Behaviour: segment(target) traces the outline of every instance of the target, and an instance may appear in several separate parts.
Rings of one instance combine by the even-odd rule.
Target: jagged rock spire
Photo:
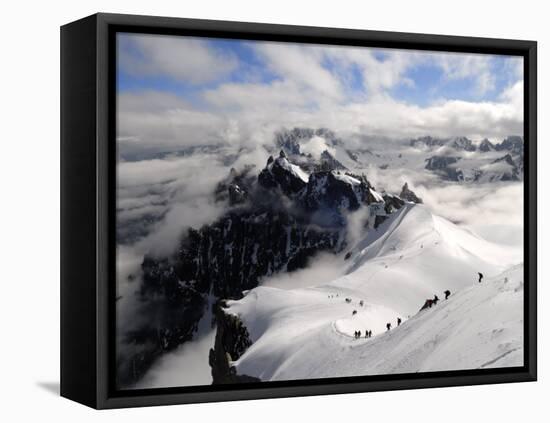
[[[421,204],[423,203],[422,199],[417,196],[412,190],[410,190],[407,182],[406,181],[402,188],[402,190],[399,196],[404,200],[416,203]]]
[[[279,188],[287,195],[293,195],[300,191],[306,184],[306,182],[295,169],[299,169],[299,167],[290,163],[286,158],[285,154],[282,149],[278,159],[274,159],[271,155],[269,158],[266,167],[262,170],[258,176],[258,183],[264,188],[268,189]],[[286,160],[280,160],[284,158]]]

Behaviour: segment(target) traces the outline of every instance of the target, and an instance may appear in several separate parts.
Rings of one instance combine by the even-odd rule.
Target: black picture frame
[[[526,41],[326,28],[111,14],[99,13],[61,27],[61,395],[96,409],[344,393],[532,381],[537,379],[537,268],[536,263],[537,231],[537,43]],[[440,51],[515,55],[524,57],[524,135],[525,139],[524,222],[525,289],[524,304],[524,366],[498,369],[449,371],[415,374],[371,376],[231,385],[116,391],[113,382],[114,354],[113,350],[115,269],[115,118],[115,58],[114,37],[117,32],[133,32],[344,45]]]

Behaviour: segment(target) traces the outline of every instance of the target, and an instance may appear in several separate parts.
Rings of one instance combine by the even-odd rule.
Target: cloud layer
[[[220,49],[209,48],[205,41],[197,38],[154,35],[143,35],[136,36],[128,34],[120,34],[118,40],[118,53],[119,67],[134,76],[148,76],[165,75],[175,80],[186,80],[193,83],[203,83],[213,81],[235,69],[237,65],[236,58]]]
[[[295,126],[328,127],[338,132],[355,132],[388,137],[411,137],[428,134],[445,136],[464,135],[476,138],[499,138],[523,132],[523,105],[522,58],[488,55],[456,54],[300,44],[123,34],[118,43],[118,136],[120,151],[172,150],[193,145],[236,143],[243,145],[260,145],[267,142],[276,129]]]

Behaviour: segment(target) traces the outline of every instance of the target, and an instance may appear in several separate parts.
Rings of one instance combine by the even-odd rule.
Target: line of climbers
[[[431,308],[432,306],[437,305],[439,298],[435,293],[433,299],[427,299],[424,304],[420,310],[421,311],[427,308]],[[358,339],[361,338],[361,331],[354,331],[354,338]],[[444,290],[445,300],[447,300],[451,294],[450,290]],[[365,338],[369,338],[372,337],[372,331],[368,330],[369,331],[365,331]],[[484,276],[481,272],[478,272],[478,281],[480,284]],[[386,325],[387,331],[391,330],[392,326],[389,321]],[[397,319],[397,327],[403,322],[399,316]],[[351,303],[353,299],[349,298],[345,298],[346,303]],[[352,310],[352,316],[357,315],[357,310]],[[363,299],[359,303],[360,307],[364,305]],[[334,296],[329,296],[330,298]]]

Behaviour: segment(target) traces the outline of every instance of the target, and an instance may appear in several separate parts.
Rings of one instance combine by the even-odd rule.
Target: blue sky
[[[424,106],[441,99],[450,99],[470,101],[496,101],[505,88],[513,82],[515,77],[509,68],[511,64],[518,61],[518,59],[504,56],[492,56],[489,60],[490,69],[494,79],[494,87],[480,93],[476,86],[476,76],[472,75],[464,78],[446,78],[445,70],[433,64],[428,63],[414,67],[407,71],[406,76],[414,82],[414,86],[399,85],[392,91],[392,95],[397,99]]]
[[[489,72],[493,81],[491,86],[482,90],[478,89],[478,74],[473,71],[460,76],[448,77],[448,71],[437,62],[433,60],[433,56],[445,57],[449,54],[399,50],[397,53],[405,57],[416,55],[421,56],[400,75],[407,82],[397,83],[386,91],[396,100],[423,106],[445,99],[472,101],[496,101],[503,90],[517,78],[517,68],[521,60],[515,57],[482,55],[484,70]],[[229,57],[237,61],[237,65],[230,71],[210,80],[198,82],[160,72],[136,72],[127,65],[123,64],[118,67],[118,88],[120,92],[151,90],[163,91],[179,95],[191,102],[199,104],[202,91],[213,89],[224,83],[244,83],[251,82],[267,84],[285,76],[278,74],[271,69],[257,49],[259,45],[274,44],[264,42],[220,39],[201,39],[203,46],[214,53]],[[344,80],[347,100],[352,101],[355,97],[368,98],[369,91],[363,82],[360,67],[352,63],[346,70],[339,67],[329,58],[325,58],[319,62],[324,68],[338,79]],[[148,56],[139,48],[138,35],[124,34],[119,37],[119,55],[129,56],[139,61],[147,62]],[[388,60],[388,54],[396,51],[363,48],[364,54],[370,54],[381,63]],[[466,55],[452,54],[454,59],[475,55]],[[303,44],[300,46],[306,50],[313,47]],[[324,47],[313,46],[316,50]],[[184,53],[181,60],[185,60]]]
[[[160,72],[152,74],[141,74],[129,71],[127,66],[118,66],[117,71],[118,92],[126,92],[152,90],[167,92],[178,95],[199,106],[201,102],[200,95],[205,90],[213,89],[223,83],[244,83],[254,73],[254,81],[259,81],[263,83],[268,83],[277,79],[277,75],[265,68],[260,58],[254,54],[254,42],[225,39],[201,39],[205,47],[214,52],[222,52],[226,55],[237,58],[239,66],[232,71],[221,75],[214,80],[198,83],[183,78],[179,78]],[[140,60],[148,60],[141,50],[137,49],[132,35],[121,35],[119,46],[119,54],[124,53]]]
[[[140,34],[118,34],[117,76],[119,103],[119,136],[137,143],[155,143],[167,146],[195,145],[232,139],[250,143],[270,137],[278,129],[297,126],[328,127],[332,130],[395,137],[431,135],[500,139],[511,134],[521,134],[523,130],[523,67],[521,58],[487,55],[437,53],[433,52],[287,43],[283,43]]]

